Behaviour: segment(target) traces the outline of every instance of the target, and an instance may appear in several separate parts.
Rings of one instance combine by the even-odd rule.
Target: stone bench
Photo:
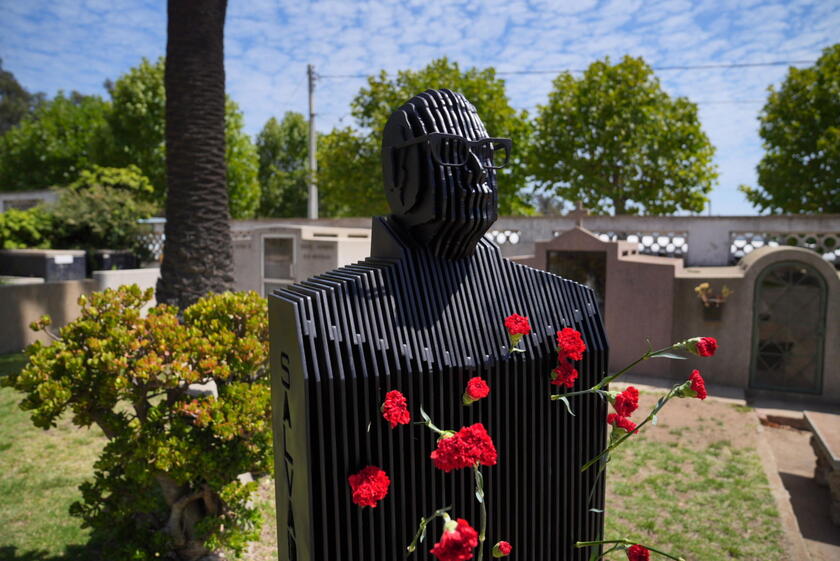
[[[830,510],[830,518],[834,524],[840,525],[840,415],[835,414],[806,411],[804,416],[813,434],[810,441],[816,455],[815,480],[820,485],[829,487],[831,497]]]

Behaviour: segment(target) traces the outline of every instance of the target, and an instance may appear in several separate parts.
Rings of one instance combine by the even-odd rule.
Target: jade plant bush
[[[269,473],[272,468],[266,301],[254,293],[229,293],[206,296],[179,314],[177,309],[160,304],[144,316],[140,310],[154,295],[133,285],[80,298],[81,316],[61,329],[49,345],[36,343],[27,348],[28,366],[1,382],[26,394],[20,404],[36,425],[49,430],[65,412],[78,427],[98,426],[109,440],[95,464],[95,478],[81,486],[82,500],[71,505],[71,514],[80,518],[113,559],[177,558],[186,561],[217,558],[223,548],[240,554],[248,542],[258,536],[261,520],[250,499],[257,483],[243,474]],[[49,317],[44,317],[32,327],[49,332]]]

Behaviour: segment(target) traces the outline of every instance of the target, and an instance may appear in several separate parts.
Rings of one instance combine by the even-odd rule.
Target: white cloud
[[[698,3],[687,0],[488,0],[442,0],[434,2],[419,0],[309,0],[251,0],[229,3],[225,37],[227,88],[245,112],[247,130],[255,134],[270,116],[281,116],[286,110],[306,111],[306,63],[312,63],[321,75],[369,74],[423,66],[435,57],[448,56],[465,66],[494,66],[499,70],[558,70],[583,68],[595,59],[609,56],[615,61],[625,54],[643,57],[655,67],[783,60],[811,60],[835,40],[840,24],[840,11],[835,0],[748,0],[735,5],[727,0]],[[155,59],[165,52],[166,8],[164,0],[105,0],[0,2],[0,58],[27,88],[52,94],[59,89],[103,94],[102,82],[117,77],[144,57]],[[720,185],[713,194],[714,212],[752,212],[735,187],[740,183],[755,184],[755,166],[762,154],[755,120],[762,103],[732,103],[736,101],[764,100],[768,84],[778,84],[786,75],[786,67],[663,71],[657,72],[666,91],[703,103],[700,112],[704,128],[718,148],[716,159],[721,171]],[[349,103],[364,80],[325,78],[317,82],[318,129],[348,124]],[[530,109],[545,101],[555,74],[504,75],[513,105]]]

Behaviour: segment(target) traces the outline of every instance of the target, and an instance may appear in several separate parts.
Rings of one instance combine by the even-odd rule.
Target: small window
[[[276,281],[292,281],[294,278],[294,263],[295,259],[294,242],[294,238],[286,236],[282,237],[266,236],[263,238],[262,273],[264,288],[267,289],[267,284]]]

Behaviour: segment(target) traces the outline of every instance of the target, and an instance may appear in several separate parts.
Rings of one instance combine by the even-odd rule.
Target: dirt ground
[[[810,432],[782,426],[783,427],[765,427],[765,433],[776,460],[782,481],[790,496],[790,500],[809,554],[812,561],[840,561],[840,527],[833,525],[828,518],[829,500],[828,489],[817,485],[813,479],[815,456],[809,442],[811,434]]]

